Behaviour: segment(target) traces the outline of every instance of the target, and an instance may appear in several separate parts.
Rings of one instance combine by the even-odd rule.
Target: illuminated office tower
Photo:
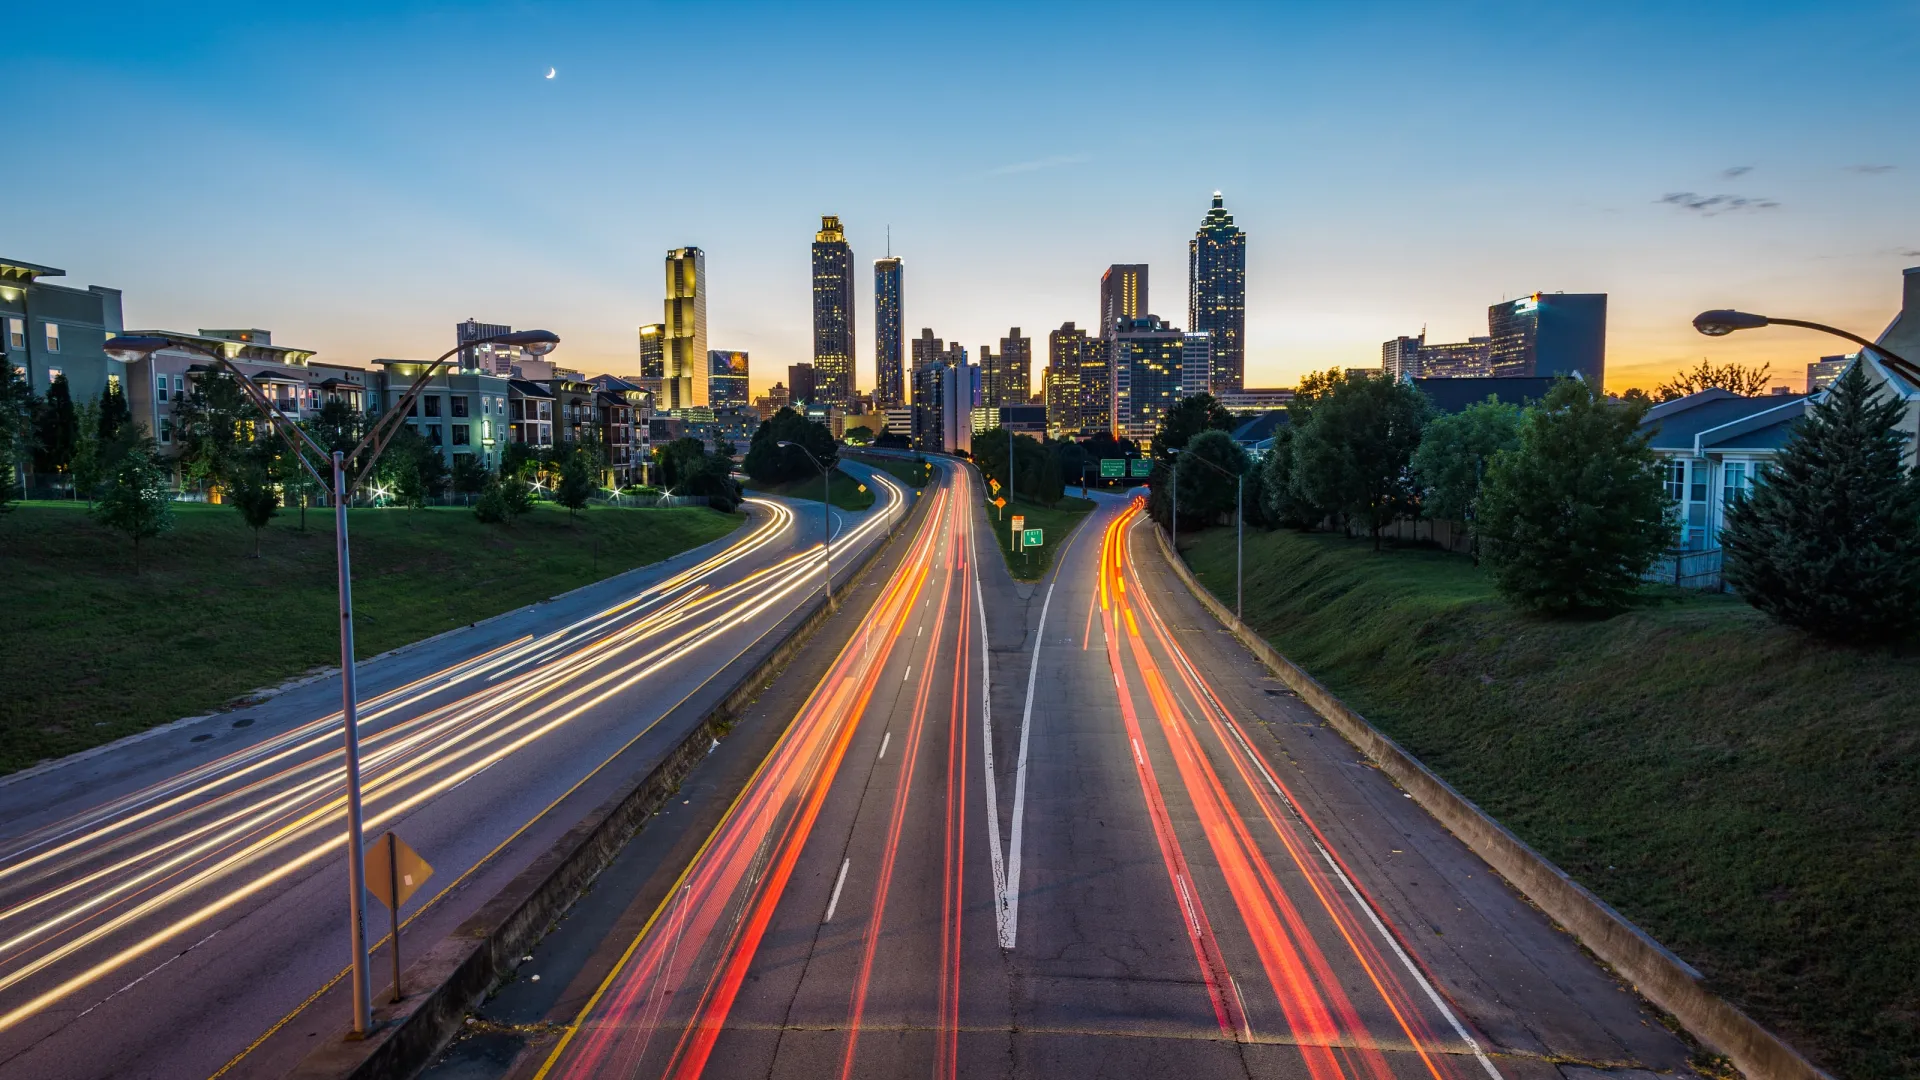
[[[1497,376],[1569,377],[1577,375],[1596,388],[1603,386],[1604,372],[1607,294],[1538,293],[1490,306],[1488,313],[1492,375]]]
[[[1079,384],[1080,390],[1080,429],[1090,434],[1099,430],[1112,431],[1112,369],[1111,358],[1115,351],[1113,342],[1109,339],[1095,336],[1087,338],[1080,360]]]
[[[671,250],[666,257],[666,276],[664,372],[664,401],[656,398],[657,408],[678,409],[710,406],[710,363],[707,344],[706,291],[704,277],[704,254],[697,246]]]
[[[993,407],[1029,404],[1031,396],[1031,338],[1021,335],[1019,327],[1012,327],[1007,337],[1000,338],[1000,354],[994,355],[991,346],[981,346],[979,368],[982,388],[980,405]]]
[[[1120,321],[1109,341],[1111,349],[1111,421],[1116,435],[1130,438],[1147,448],[1167,412],[1179,401],[1186,334],[1151,315]]]
[[[1181,397],[1186,397],[1204,393],[1212,393],[1215,358],[1210,333],[1189,331],[1184,336],[1181,366]]]
[[[1211,375],[1208,389],[1212,394],[1237,393],[1243,389],[1244,361],[1246,236],[1235,226],[1231,215],[1224,209],[1222,193],[1215,191],[1210,208],[1190,245],[1189,332],[1208,334],[1211,345]]]
[[[511,332],[511,327],[503,324],[482,324],[470,318],[464,322],[456,325],[456,344],[461,346],[458,369],[465,371],[478,371],[503,377],[510,376],[512,363],[518,359],[520,350],[516,347],[503,345],[486,345],[478,346],[470,344],[490,337],[501,336]]]
[[[710,387],[709,404],[716,409],[745,407],[750,403],[749,384],[749,353],[741,350],[709,350]]]
[[[666,409],[664,390],[665,380],[665,324],[649,324],[638,327],[639,361],[640,375],[636,383],[649,395],[657,408]]]
[[[855,396],[855,327],[854,288],[851,271],[852,255],[838,217],[825,214],[812,248],[815,403],[850,408]]]
[[[903,406],[907,399],[904,367],[905,345],[904,328],[902,262],[899,258],[889,257],[875,261],[875,290],[876,358],[875,407],[882,410]]]
[[[1111,338],[1122,320],[1140,317],[1148,313],[1148,264],[1113,264],[1102,274],[1100,294],[1100,336]]]
[[[1070,320],[1049,333],[1046,391],[1047,422],[1050,430],[1071,436],[1079,434],[1085,426],[1082,416],[1082,374],[1088,351],[1089,337]]]
[[[945,348],[944,340],[934,337],[931,328],[923,328],[922,334],[911,341],[911,371],[918,371],[929,364],[940,360]]]

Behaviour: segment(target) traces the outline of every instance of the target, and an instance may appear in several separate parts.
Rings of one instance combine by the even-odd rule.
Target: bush
[[[98,500],[90,512],[102,524],[128,535],[133,543],[135,573],[140,572],[139,553],[141,540],[155,537],[173,527],[173,515],[166,485],[166,475],[151,440],[142,440],[128,447],[114,464],[100,490]]]
[[[1620,610],[1632,600],[1648,567],[1671,545],[1676,527],[1658,470],[1659,460],[1638,428],[1645,405],[1610,406],[1586,383],[1570,379],[1556,384],[1539,406],[1527,410],[1521,423],[1518,447],[1498,454],[1489,468],[1479,497],[1480,531],[1498,590],[1512,603],[1530,609],[1555,612]]]
[[[517,481],[496,481],[488,484],[480,499],[474,504],[473,511],[476,519],[487,524],[509,525],[521,511],[516,505],[516,501],[508,495],[508,486],[519,486]]]
[[[1777,620],[1829,639],[1859,641],[1906,637],[1920,627],[1920,475],[1902,467],[1905,436],[1897,428],[1904,404],[1867,383],[1862,364],[1855,362],[1822,400],[1814,401],[1773,464],[1756,479],[1752,494],[1729,507],[1721,534],[1726,580],[1748,602]]]

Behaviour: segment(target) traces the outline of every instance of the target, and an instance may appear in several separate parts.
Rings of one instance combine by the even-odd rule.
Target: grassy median
[[[875,500],[874,492],[864,489],[862,482],[836,468],[832,471],[828,491],[829,502],[835,507],[848,511],[863,511],[871,507]],[[789,499],[816,502],[820,501],[822,488],[820,477],[817,472],[811,476],[765,487],[747,480],[748,489],[759,493],[779,495]]]
[[[1836,649],[1772,625],[1735,597],[1679,595],[1604,621],[1557,621],[1519,615],[1496,599],[1486,578],[1463,557],[1414,548],[1374,553],[1366,542],[1281,531],[1247,535],[1246,617],[1268,639],[1505,825],[1705,974],[1711,985],[1837,1075],[1858,1079],[1920,1076],[1920,776],[1920,659],[1913,651]],[[1182,544],[1198,577],[1221,598],[1234,593],[1233,532],[1214,528]]]
[[[88,748],[180,717],[205,713],[242,694],[338,661],[335,567],[331,512],[309,511],[307,532],[297,529],[298,512],[284,511],[263,534],[260,559],[249,558],[253,539],[231,507],[180,504],[174,530],[142,545],[141,573],[134,576],[129,542],[92,522],[82,505],[32,502],[0,517],[0,707],[0,773]],[[571,521],[564,510],[544,503],[509,527],[484,526],[463,508],[359,510],[351,512],[357,651],[365,657],[542,599],[723,537],[746,519],[702,508],[646,509],[590,508]]]
[[[1065,496],[1054,507],[1046,507],[1023,498],[1009,499],[1004,510],[988,505],[987,512],[997,543],[1015,580],[1036,581],[1044,577],[1051,567],[1055,553],[1066,543],[1073,530],[1096,506],[1091,500]],[[1018,552],[1013,550],[1011,519],[1015,515],[1024,516],[1026,529],[1042,529],[1044,542],[1041,547]]]

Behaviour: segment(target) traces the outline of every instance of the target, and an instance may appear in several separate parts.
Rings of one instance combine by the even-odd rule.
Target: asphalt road
[[[836,656],[824,658],[764,761],[713,765],[738,774],[730,807],[658,821],[641,834],[657,863],[601,884],[632,890],[627,910],[582,920],[605,934],[595,947],[557,939],[538,966],[569,987],[513,1019],[532,1036],[493,1056],[450,1054],[430,1076],[1051,1076],[1563,1078],[1686,1072],[1687,1050],[1653,1015],[1283,689],[1168,574],[1129,500],[1108,497],[1067,543],[1052,578],[1030,587],[1007,576],[966,473],[938,489],[910,546]],[[724,796],[729,784],[697,770],[689,787]]]
[[[347,925],[337,678],[325,678],[236,713],[166,729],[0,785],[0,1076],[25,1078],[277,1076],[347,1021]],[[719,673],[770,648],[822,582],[820,505],[756,499],[751,525],[708,547],[359,666],[367,839],[393,829],[435,867],[434,879],[403,908],[402,946],[418,950],[449,932],[585,813],[672,744],[728,686]],[[881,499],[865,514],[832,513],[836,574],[879,538],[910,495],[882,474],[872,477]],[[385,944],[373,963],[375,995],[391,984]],[[369,902],[369,941],[386,937],[386,911]]]

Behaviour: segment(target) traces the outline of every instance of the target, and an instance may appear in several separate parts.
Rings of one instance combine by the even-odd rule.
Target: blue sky
[[[907,321],[977,349],[1017,325],[1037,339],[1066,320],[1093,321],[1099,272],[1112,261],[1149,262],[1155,313],[1184,324],[1186,243],[1216,187],[1249,235],[1249,383],[1286,385],[1306,369],[1377,363],[1380,340],[1427,326],[1434,341],[1483,333],[1486,305],[1537,289],[1611,293],[1610,384],[1622,389],[1704,356],[1765,362],[1796,386],[1806,361],[1839,345],[1791,330],[1704,340],[1687,323],[1703,307],[1738,306],[1877,332],[1897,306],[1900,268],[1920,264],[1920,4],[1645,5],[1309,4],[667,5],[48,5],[7,15],[9,193],[0,215],[0,254],[68,269],[71,283],[122,287],[130,325],[182,329],[253,324],[340,362],[437,353],[464,317],[557,330],[569,363],[592,372],[635,368],[634,327],[659,320],[663,251],[692,243],[708,252],[712,346],[749,349],[760,386],[811,355],[808,245],[821,213],[841,215],[861,266],[891,248],[907,262]],[[859,310],[861,386],[872,385],[870,279]]]

